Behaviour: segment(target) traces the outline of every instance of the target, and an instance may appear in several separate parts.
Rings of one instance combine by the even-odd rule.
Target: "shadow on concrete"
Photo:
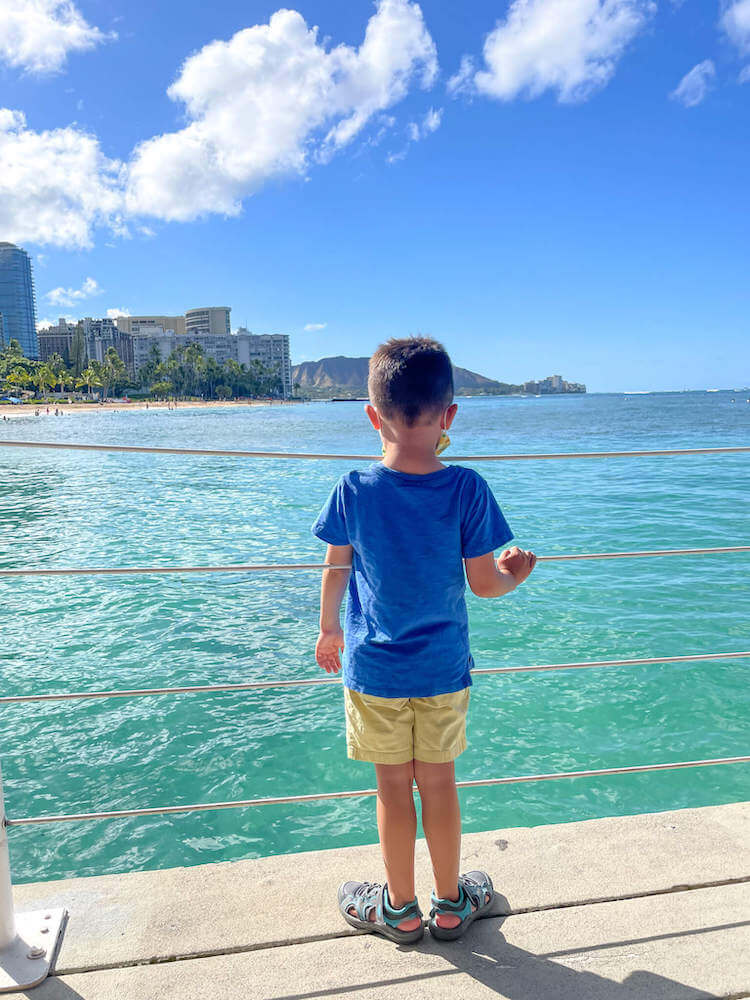
[[[62,980],[54,976],[47,978],[42,984],[30,990],[20,993],[11,995],[26,998],[28,1000],[86,1000],[80,993],[70,987]]]
[[[70,918],[70,913],[66,912],[63,919],[60,933],[51,962],[52,973],[39,985],[28,990],[19,992],[12,995],[25,997],[29,1000],[85,1000],[77,991],[68,986],[53,973],[60,953]]]
[[[708,933],[750,925],[750,920],[615,941],[536,954],[509,944],[501,932],[509,908],[505,897],[497,896],[498,915],[475,924],[463,939],[456,942],[438,942],[427,933],[423,942],[415,947],[401,947],[396,950],[405,955],[436,955],[446,962],[448,967],[401,976],[378,978],[380,966],[376,947],[365,953],[369,966],[362,962],[351,969],[351,983],[291,994],[277,994],[269,984],[267,1000],[321,1000],[340,997],[377,997],[380,990],[399,990],[398,996],[417,998],[434,995],[441,988],[459,998],[473,996],[477,985],[511,1000],[715,1000],[717,994],[697,989],[681,982],[643,970],[633,971],[622,983],[596,973],[560,964],[555,960],[657,941],[695,937]],[[14,995],[32,1000],[87,1000],[55,975],[37,987]],[[280,958],[275,949],[268,949],[269,969]],[[450,982],[457,975],[474,980],[469,985]],[[383,947],[391,947],[385,942],[377,941]]]
[[[380,989],[402,987],[404,996],[423,997],[420,984],[434,991],[442,980],[450,990],[450,979],[458,974],[466,975],[485,988],[511,1000],[715,1000],[716,994],[697,989],[683,983],[643,970],[634,971],[622,982],[609,979],[596,973],[572,968],[553,959],[670,938],[680,938],[749,925],[749,921],[619,941],[599,945],[539,954],[531,953],[508,943],[500,931],[508,916],[503,915],[477,922],[459,942],[438,942],[426,934],[424,941],[414,949],[402,948],[398,950],[438,955],[454,967],[388,979],[378,979],[373,955],[373,979],[362,981],[367,970],[359,969],[360,981],[349,985],[284,995],[268,992],[274,1000],[312,1000],[345,996],[376,996]],[[499,896],[497,910],[509,910],[507,899]],[[474,985],[469,986],[469,993],[459,992],[456,983],[456,996],[473,995]]]

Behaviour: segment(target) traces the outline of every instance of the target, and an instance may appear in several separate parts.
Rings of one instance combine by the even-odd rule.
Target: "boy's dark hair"
[[[452,404],[454,392],[452,363],[443,346],[432,338],[414,337],[401,339],[391,339],[378,347],[369,362],[368,390],[371,403],[386,417],[399,417],[409,426],[413,425],[424,412],[435,413]]]

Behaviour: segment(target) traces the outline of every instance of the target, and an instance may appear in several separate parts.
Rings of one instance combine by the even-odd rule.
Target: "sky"
[[[601,392],[750,385],[749,179],[750,0],[377,0],[300,0],[293,9],[255,0],[159,0],[0,0],[0,238],[22,245],[33,257],[39,322],[90,315],[177,314],[198,306],[231,305],[233,327],[290,335],[293,362],[335,355],[364,356],[389,336],[431,335],[443,342],[456,364],[510,383],[557,374]]]

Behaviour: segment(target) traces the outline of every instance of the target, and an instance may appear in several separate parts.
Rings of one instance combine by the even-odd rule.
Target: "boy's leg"
[[[380,842],[385,866],[389,900],[392,907],[399,908],[414,899],[414,856],[416,833],[416,814],[413,789],[414,775],[413,760],[405,764],[375,764],[377,780],[377,817]],[[399,923],[399,928],[406,931],[416,929],[420,924],[419,918],[414,917]],[[376,916],[372,911],[371,920]]]
[[[434,874],[436,894],[442,898],[457,898],[460,855],[461,818],[455,779],[454,762],[432,763],[414,760],[414,771],[422,806],[422,823],[430,854]]]
[[[460,857],[461,819],[455,779],[454,762],[438,763],[428,763],[414,759],[414,772],[422,805],[422,823],[430,854],[435,882],[435,891],[439,898],[457,900],[459,895],[458,884]],[[451,928],[461,922],[457,915],[447,914],[437,916],[437,923],[442,927]]]

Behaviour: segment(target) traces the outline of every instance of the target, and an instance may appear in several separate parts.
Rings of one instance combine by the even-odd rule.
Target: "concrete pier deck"
[[[383,878],[377,846],[317,852],[187,868],[21,885],[14,892],[18,911],[65,905],[70,915],[52,977],[32,991],[6,995],[17,1000],[206,1000],[311,1000],[348,997],[394,1000],[507,998],[511,1000],[681,1000],[750,997],[750,802],[730,805],[466,835],[463,841],[463,869],[489,869],[499,892],[495,916],[475,924],[460,942],[438,942],[426,933],[423,943],[409,948],[351,930],[339,916],[335,901],[336,886],[346,878]],[[425,843],[417,842],[417,887],[423,909],[428,906],[431,878]],[[297,887],[303,887],[308,909],[301,909]]]

